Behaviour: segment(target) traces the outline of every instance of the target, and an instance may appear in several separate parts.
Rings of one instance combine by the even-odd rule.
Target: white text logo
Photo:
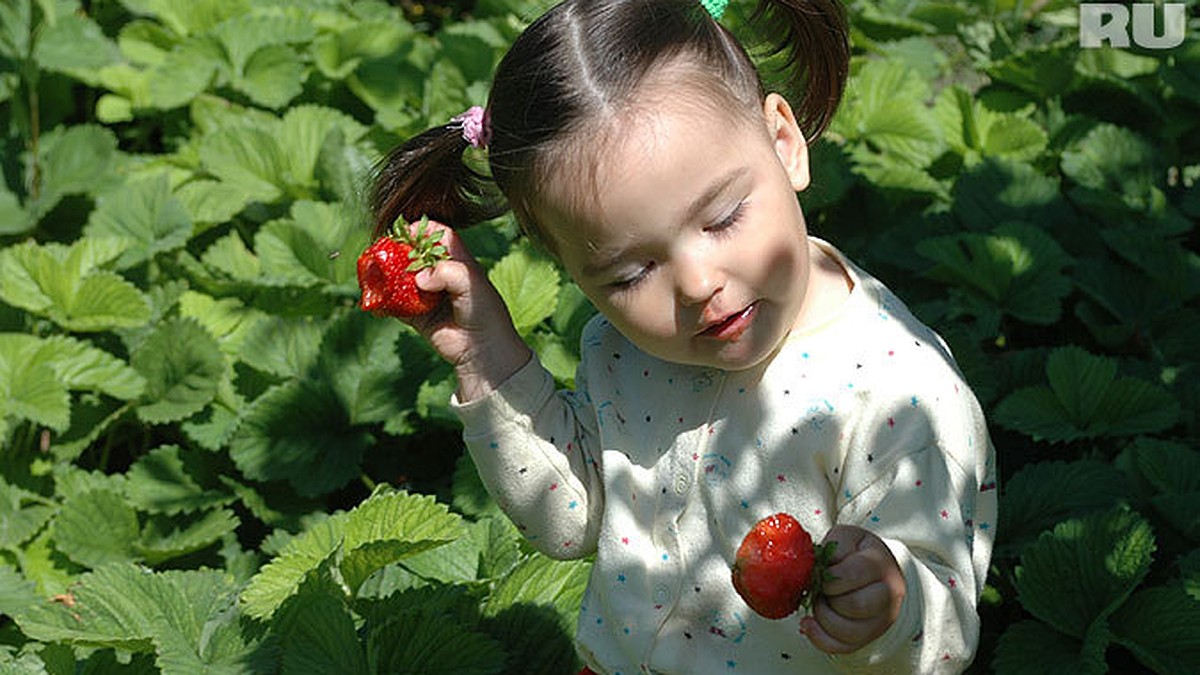
[[[1134,3],[1130,6],[1116,3],[1084,3],[1079,6],[1080,46],[1086,48],[1097,48],[1107,43],[1110,47],[1129,48],[1131,36],[1134,44],[1147,49],[1169,49],[1179,46],[1185,40],[1187,19],[1185,3],[1167,3],[1163,5],[1161,33],[1156,30],[1157,6],[1153,3]]]

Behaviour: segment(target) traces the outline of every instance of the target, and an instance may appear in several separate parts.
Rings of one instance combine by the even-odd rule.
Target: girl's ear
[[[799,192],[807,188],[810,182],[809,161],[807,142],[799,127],[791,106],[785,98],[776,93],[771,93],[766,98],[763,105],[764,118],[776,152],[787,174],[794,189]]]

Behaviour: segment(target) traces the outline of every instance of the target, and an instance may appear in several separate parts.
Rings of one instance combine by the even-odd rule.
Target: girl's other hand
[[[800,629],[818,649],[835,655],[854,652],[881,636],[897,619],[907,589],[903,574],[890,550],[878,536],[860,527],[839,524],[831,529],[823,541],[837,543],[832,563],[827,570],[834,578],[824,583],[822,595],[815,599],[811,616],[802,618]]]
[[[451,257],[418,273],[416,280],[418,287],[428,292],[445,292],[447,297],[434,312],[405,320],[427,340],[439,355],[454,366],[459,383],[458,394],[460,401],[465,402],[482,397],[497,387],[528,362],[532,352],[517,334],[502,298],[488,279],[486,273],[455,232],[441,223],[430,221],[429,226],[432,232],[444,232],[441,242]]]

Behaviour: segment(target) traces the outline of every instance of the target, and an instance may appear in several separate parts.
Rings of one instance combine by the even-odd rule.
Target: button
[[[679,474],[676,479],[675,484],[675,490],[677,494],[682,495],[687,491],[689,484],[689,477],[685,474]]]

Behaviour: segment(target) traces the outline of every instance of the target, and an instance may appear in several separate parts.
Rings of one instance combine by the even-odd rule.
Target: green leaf
[[[175,190],[175,197],[183,207],[188,216],[194,223],[208,225],[226,222],[230,220],[241,211],[252,198],[251,194],[237,184],[205,179],[199,179],[184,184]]]
[[[358,142],[367,132],[367,128],[342,111],[316,105],[304,104],[290,107],[282,119],[279,134],[287,165],[295,183],[302,186],[315,187],[315,172],[320,155],[328,136],[332,133],[340,132],[345,143],[352,144]],[[368,229],[354,217],[344,211],[337,222],[343,240],[348,231],[364,231]],[[293,217],[300,221],[300,217],[293,209]]]
[[[192,512],[228,504],[233,498],[229,492],[219,488],[219,482],[209,455],[200,451],[184,449],[176,445],[165,445],[157,448],[135,461],[126,474],[127,480],[125,493],[127,500],[145,512],[172,515]]]
[[[1107,671],[1102,649],[1098,654],[1085,655],[1083,642],[1059,632],[1039,621],[1025,620],[1008,626],[1001,637],[995,653],[993,666],[997,675],[1060,675],[1067,673],[1082,675],[1101,675]]]
[[[1188,596],[1200,603],[1200,548],[1194,549],[1180,560],[1180,568],[1183,587]]]
[[[261,311],[247,306],[235,297],[217,298],[198,292],[186,291],[178,298],[180,316],[196,320],[206,331],[217,339],[222,352],[230,356],[237,356],[241,351],[242,345],[247,336],[252,333],[259,323],[266,321],[268,315]]]
[[[128,183],[118,190],[101,195],[84,228],[85,236],[101,237],[108,236],[123,239],[128,244],[115,266],[122,270],[150,260],[157,254],[182,247],[192,234],[192,223],[181,203],[172,196],[167,173],[159,173],[146,178]]]
[[[950,148],[966,158],[968,164],[976,164],[982,156],[995,156],[1027,161],[1037,158],[1046,148],[1048,141],[1046,132],[1034,122],[1017,113],[1004,113],[992,111],[965,89],[958,85],[946,89],[939,95],[934,110]]]
[[[965,171],[956,179],[952,192],[952,207],[954,214],[970,229],[983,231],[1010,222],[1059,222],[1069,219],[1071,215],[1061,195],[1059,182],[1055,177],[1046,175],[1030,164],[1009,159],[990,157]]]
[[[300,58],[293,49],[282,45],[272,45],[260,49],[254,53],[246,63],[244,70],[233,82],[234,87],[245,94],[254,102],[268,108],[278,109],[283,107],[302,92],[305,78],[305,68]]]
[[[131,400],[141,396],[147,383],[127,362],[85,341],[66,336],[54,336],[39,341],[40,347],[32,360],[48,362],[55,374],[55,379],[71,390],[103,393],[121,400]]]
[[[1114,510],[1063,522],[1025,549],[1015,580],[1020,600],[1024,608],[1036,617],[1068,635],[1083,639],[1097,621],[1103,621],[1125,601],[1149,571],[1155,546],[1154,536],[1148,523],[1135,513],[1127,510]]]
[[[413,612],[400,615],[367,633],[366,651],[371,672],[404,673],[420,673],[424,675],[490,675],[503,672],[508,654],[500,642],[473,630],[451,619],[422,612]],[[529,660],[527,664],[537,663],[539,668],[546,668],[551,664]]]
[[[230,454],[237,466],[248,478],[267,481],[286,480],[303,496],[318,496],[339,488],[359,475],[361,459],[372,441],[367,431],[352,424],[344,405],[327,383],[300,380],[271,387],[250,405],[230,444]]]
[[[253,14],[246,13],[234,16],[215,27],[212,33],[220,42],[228,59],[235,72],[243,72],[253,60],[256,54],[266,48],[310,41],[316,35],[316,28],[313,23],[296,16]]]
[[[39,33],[34,51],[34,58],[41,69],[69,74],[89,80],[88,74],[118,61],[120,57],[116,45],[105,36],[100,26],[85,15],[72,13],[60,17],[51,25],[44,25]]]
[[[147,381],[146,390],[137,409],[138,416],[147,423],[156,424],[178,421],[197,413],[212,401],[227,367],[216,340],[193,319],[171,319],[158,325],[131,356],[131,364]]]
[[[47,642],[61,642],[88,647],[112,647],[135,652],[156,652],[158,665],[165,674],[212,672],[250,674],[268,666],[254,641],[244,635],[235,615],[229,611],[237,591],[231,579],[225,572],[209,570],[172,571],[155,573],[130,564],[112,564],[83,575],[72,588],[73,605],[68,607],[60,603],[39,603],[18,613],[15,618],[27,636]]]
[[[57,510],[52,502],[36,494],[10,484],[0,476],[0,549],[14,550],[32,537],[47,523]],[[5,606],[0,601],[0,607]]]
[[[1000,424],[1042,440],[1060,442],[1102,436],[1129,436],[1163,430],[1174,424],[1180,412],[1179,404],[1170,393],[1147,381],[1131,377],[1117,378],[1115,361],[1092,355],[1077,346],[1054,349],[1046,363],[1050,387],[1026,387],[1011,394],[997,405],[994,417]]]
[[[289,542],[285,549],[253,578],[242,595],[242,602],[248,614],[258,618],[270,617],[286,599],[296,593],[305,578],[326,560],[339,558],[343,579],[352,594],[370,575],[384,566],[420,552],[446,544],[464,536],[465,531],[461,518],[435,502],[432,497],[397,493],[375,493],[353,510],[319,523]]]
[[[556,309],[560,278],[558,270],[552,262],[538,258],[525,247],[515,249],[495,264],[488,273],[488,277],[499,292],[509,310],[518,333],[527,334],[536,326],[551,316]]]
[[[283,317],[271,316],[252,326],[242,343],[240,358],[245,364],[257,370],[283,378],[297,378],[306,373],[315,362],[319,353],[324,326],[310,317]]]
[[[303,285],[318,284],[340,287],[343,292],[357,296],[358,292],[356,265],[357,253],[368,246],[368,230],[353,213],[343,206],[321,202],[298,201],[293,203],[291,210],[292,219],[271,221],[260,228],[255,238],[254,247],[265,275]]]
[[[354,620],[346,604],[346,600],[336,582],[331,577],[328,562],[312,572],[295,594],[284,602],[273,620],[273,631],[279,638],[282,655],[282,672],[288,675],[321,675],[327,673],[345,673],[349,675],[372,672],[366,668],[366,660],[356,632]]]
[[[0,235],[17,235],[24,234],[37,224],[23,208],[16,195],[11,192],[4,186],[0,184]]]
[[[965,233],[922,240],[916,247],[917,252],[940,265],[931,275],[939,279],[964,286],[964,292],[972,295],[971,302],[982,306],[985,313],[989,310],[1003,312],[1028,323],[1046,325],[1056,322],[1061,316],[1061,302],[1072,290],[1071,280],[1062,273],[1072,261],[1055,240],[1040,229],[1016,222],[996,227],[992,234]]]
[[[25,205],[37,220],[45,215],[65,196],[75,194],[93,194],[111,179],[113,165],[117,158],[117,139],[109,129],[95,125],[75,125],[46,134],[41,140],[41,189],[38,197]]]
[[[403,386],[403,369],[395,347],[402,329],[399,322],[374,317],[365,312],[353,311],[342,316],[329,327],[322,340],[316,367],[317,377],[337,395],[341,408],[349,415],[349,424],[365,424],[384,421],[403,411],[404,401],[397,394]]]
[[[223,181],[237,186],[253,199],[264,202],[271,202],[280,197],[288,181],[286,158],[275,137],[263,128],[242,126],[226,128],[204,137],[200,141],[199,156],[204,168]]]
[[[136,549],[142,559],[149,565],[154,565],[206,549],[235,531],[241,521],[229,509],[214,509],[189,518],[160,516],[150,518],[142,530]]]
[[[169,110],[187,105],[208,89],[223,66],[220,46],[209,38],[193,38],[180,43],[171,50],[159,66],[150,72],[147,83],[148,103],[151,107]]]
[[[919,168],[928,166],[944,147],[941,128],[933,114],[924,104],[930,95],[929,87],[916,70],[895,61],[869,60],[848,83],[843,106],[829,129],[851,142],[865,144],[874,151],[895,158],[896,162]]]
[[[149,319],[150,311],[146,300],[134,285],[115,273],[96,269],[119,255],[123,245],[120,240],[109,238],[81,237],[68,247],[53,243],[42,245],[29,241],[0,250],[0,298],[12,305],[49,318],[69,330],[85,332],[109,330],[116,328],[141,326]]]
[[[1157,673],[1188,673],[1200,671],[1200,600],[1189,596],[1179,584],[1146,588],[1138,591],[1113,615],[1111,623],[1115,641],[1128,649],[1145,665]]]
[[[1100,208],[1123,207],[1140,211],[1148,208],[1158,172],[1159,150],[1130,130],[1110,124],[1100,124],[1071,147],[1063,151],[1061,158],[1062,172],[1083,189],[1086,201]]]
[[[7,427],[6,417],[13,416],[31,421],[58,431],[66,429],[70,420],[70,398],[66,386],[56,377],[52,365],[42,360],[34,360],[39,345],[32,336],[21,334],[0,334],[0,429]]]
[[[577,666],[572,634],[590,571],[590,563],[583,561],[558,562],[541,555],[534,555],[523,561],[498,583],[483,607],[485,621],[481,628],[507,648],[512,663],[541,663],[549,672],[572,672]]]
[[[53,523],[53,537],[57,549],[79,564],[95,568],[114,562],[132,562],[140,559],[136,547],[140,534],[136,513],[121,494],[111,490],[97,489],[69,497],[64,500],[61,511]]]
[[[1131,489],[1124,474],[1112,465],[1097,461],[1079,460],[1073,462],[1051,461],[1026,464],[1004,483],[998,528],[997,550],[1007,555],[1017,554],[1026,546],[1037,539],[1040,533],[1069,518],[1082,516],[1095,511],[1110,509],[1131,496]]]

